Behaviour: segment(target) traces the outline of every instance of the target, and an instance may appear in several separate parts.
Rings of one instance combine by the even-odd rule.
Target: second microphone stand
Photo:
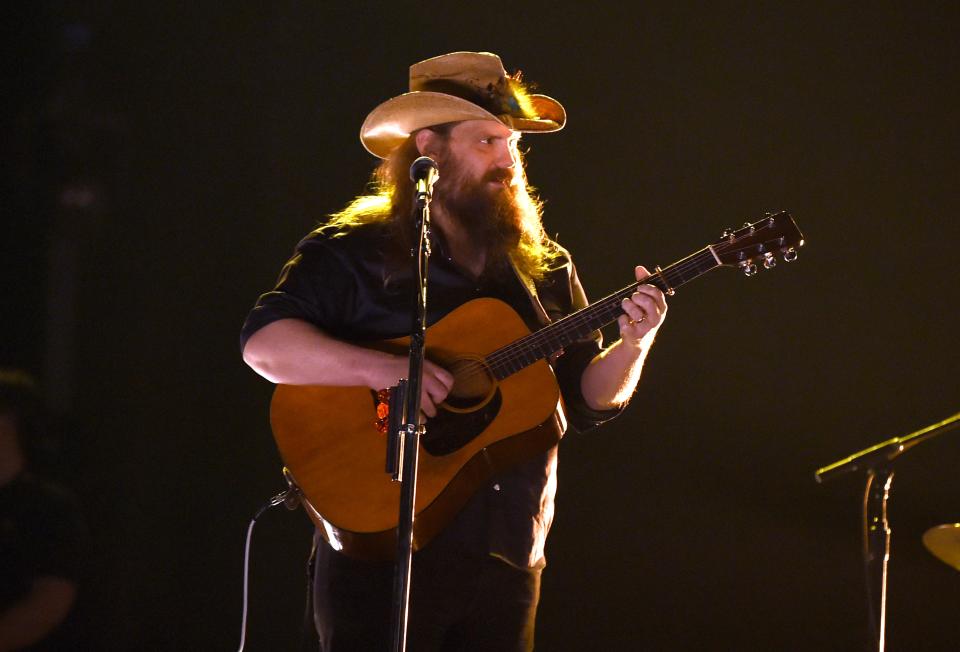
[[[887,638],[887,606],[891,532],[888,516],[888,503],[894,474],[893,463],[900,456],[915,446],[950,430],[960,427],[960,412],[946,419],[909,434],[884,441],[817,470],[814,475],[817,482],[823,482],[846,473],[862,470],[868,472],[863,503],[864,562],[867,576],[867,592],[870,621],[875,636],[878,652],[884,652]]]

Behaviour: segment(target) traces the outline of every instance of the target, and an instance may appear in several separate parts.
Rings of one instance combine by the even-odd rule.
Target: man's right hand
[[[423,368],[423,379],[421,387],[421,411],[428,417],[434,417],[437,413],[437,406],[442,403],[453,387],[454,379],[453,375],[442,367],[426,359]],[[383,376],[377,376],[382,379],[389,379],[386,386],[394,386],[400,378],[404,378],[408,375],[409,367],[408,357],[396,356],[387,363],[382,371]],[[380,381],[374,381],[371,386],[374,390],[383,389],[385,386],[372,387]]]

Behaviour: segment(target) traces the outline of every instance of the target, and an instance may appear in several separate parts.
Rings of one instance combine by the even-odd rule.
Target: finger
[[[650,275],[649,271],[643,265],[639,265],[635,267],[635,276],[638,281],[642,281],[648,278]]]
[[[621,336],[638,336],[635,332],[638,322],[632,320],[625,314],[619,316],[617,320],[619,327]]]
[[[661,293],[656,288],[652,288],[652,291],[639,289],[630,296],[630,301],[639,307],[650,316],[661,313],[666,305]]]
[[[424,386],[431,400],[435,404],[440,404],[446,397],[450,390],[443,382],[436,378],[425,373],[424,376]]]
[[[638,303],[632,298],[622,300],[622,308],[631,323],[640,322],[647,318],[647,310],[645,306]]]
[[[427,360],[424,360],[424,371],[425,375],[428,373],[442,384],[448,392],[452,389],[455,381],[454,377],[449,371],[438,365]]]
[[[659,303],[665,303],[666,299],[664,294],[660,289],[653,285],[647,284],[641,284],[636,288],[636,292],[646,295],[653,299]]]
[[[429,417],[434,417],[437,413],[436,407],[425,388],[421,395],[421,411]]]
[[[641,306],[651,314],[655,312],[660,315],[666,311],[667,304],[664,294],[658,289],[652,286],[646,285],[639,286],[636,292],[631,296],[631,300]]]
[[[455,381],[454,375],[442,368],[438,368],[435,378],[444,386],[444,395],[453,389]]]

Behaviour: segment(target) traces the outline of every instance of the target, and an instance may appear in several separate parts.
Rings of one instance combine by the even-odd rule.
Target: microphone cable
[[[250,521],[247,530],[244,552],[242,594],[242,612],[240,641],[238,652],[244,652],[248,614],[249,596],[249,579],[250,555],[253,529],[258,519],[268,510],[279,505],[283,504],[290,510],[296,509],[299,494],[299,490],[288,475],[287,469],[283,469],[288,482],[288,489],[272,497],[260,507]]]

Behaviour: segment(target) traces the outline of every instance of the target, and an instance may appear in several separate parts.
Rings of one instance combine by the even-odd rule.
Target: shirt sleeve
[[[261,295],[246,319],[241,332],[241,351],[245,346],[247,341],[258,330],[275,321],[290,318],[301,319],[327,331],[335,332],[340,330],[347,310],[353,303],[355,292],[355,277],[341,255],[327,243],[324,236],[315,234],[305,239],[298,245],[292,258],[284,265],[274,289]]]

